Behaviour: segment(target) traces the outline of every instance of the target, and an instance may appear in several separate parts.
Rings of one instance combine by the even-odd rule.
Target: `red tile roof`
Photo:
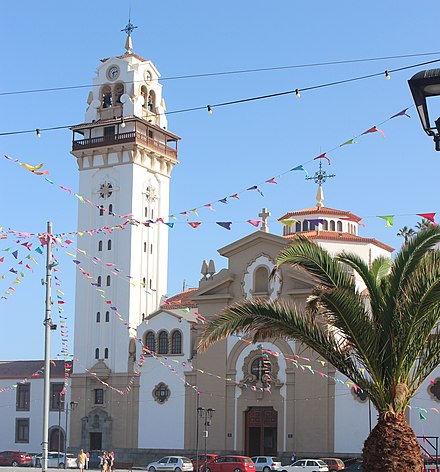
[[[321,214],[325,214],[332,215],[338,217],[352,218],[357,222],[363,219],[352,213],[347,211],[339,210],[327,207],[314,207],[312,208],[304,209],[287,213],[283,216],[277,220],[284,219],[296,216],[303,216]]]
[[[374,238],[366,238],[355,235],[348,233],[343,233],[331,231],[306,231],[302,232],[294,233],[283,236],[284,238],[289,239],[294,239],[300,236],[304,236],[308,238],[313,240],[328,241],[337,241],[350,242],[369,243],[377,246],[389,252],[394,251],[394,248]]]
[[[38,371],[41,370],[44,365],[44,360],[27,360],[25,361],[0,361],[0,379],[22,379],[29,378]],[[55,361],[51,361],[50,376],[52,378],[64,378],[64,360],[57,360]],[[40,374],[38,377],[34,376],[34,378],[42,378],[44,374]]]
[[[198,290],[195,288],[191,288],[187,290],[167,299],[161,306],[161,308],[170,310],[171,309],[193,308],[197,308],[197,304],[191,299],[191,294]]]

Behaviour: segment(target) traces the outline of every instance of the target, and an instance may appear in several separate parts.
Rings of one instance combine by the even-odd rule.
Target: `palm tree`
[[[405,420],[404,411],[422,383],[440,362],[440,344],[437,337],[440,333],[437,327],[440,320],[440,251],[432,249],[440,240],[440,229],[431,227],[417,234],[403,245],[394,260],[382,257],[373,261],[371,268],[357,255],[344,253],[333,257],[324,249],[302,236],[281,253],[277,262],[277,268],[289,263],[304,270],[316,281],[316,287],[306,303],[306,308],[302,310],[286,301],[246,301],[225,309],[222,314],[206,327],[200,341],[200,348],[205,349],[214,342],[238,332],[249,335],[255,343],[270,338],[296,339],[310,347],[363,390],[379,412],[377,424],[363,445],[364,470],[371,472],[423,472],[423,463],[420,446],[413,431]],[[353,270],[362,278],[368,292],[368,298],[356,287]]]
[[[401,228],[397,234],[397,236],[401,236],[404,238],[405,244],[408,243],[409,239],[413,237],[416,233],[413,229],[414,228],[408,228],[405,224],[405,226]]]
[[[416,232],[421,231],[429,227],[433,226],[433,224],[430,220],[423,218],[422,219],[422,220],[416,223]]]

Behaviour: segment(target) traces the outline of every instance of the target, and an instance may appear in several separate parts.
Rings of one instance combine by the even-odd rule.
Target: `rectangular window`
[[[16,410],[19,411],[29,411],[30,409],[30,385],[31,384],[28,383],[24,384],[18,384],[16,394]]]
[[[94,390],[95,402],[95,404],[100,404],[100,405],[104,404],[104,390],[101,388],[99,388]]]
[[[16,419],[16,423],[15,442],[18,443],[29,443],[29,419],[27,418],[19,418],[21,419]]]
[[[110,136],[114,136],[115,134],[115,126],[109,126],[104,128],[104,135],[105,137]]]
[[[62,392],[64,388],[64,384],[62,383],[51,383],[50,387],[51,389],[51,398],[50,409],[53,411],[64,411],[64,402],[65,400],[64,395],[61,395],[61,391]]]

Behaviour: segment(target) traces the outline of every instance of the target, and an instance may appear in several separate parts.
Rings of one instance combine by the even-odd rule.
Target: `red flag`
[[[434,223],[434,224],[436,223],[434,219],[436,213],[424,213],[422,214],[417,214],[417,216],[421,216],[421,217],[426,219]]]
[[[373,126],[373,127],[366,131],[361,134],[363,135],[371,133],[377,132],[383,136],[383,137],[385,136],[383,131],[379,129],[375,126]]]
[[[201,222],[188,222],[188,223],[192,228],[196,228],[201,225]]]
[[[326,159],[329,165],[331,164],[330,160],[326,155],[326,153],[324,153],[314,158],[313,160],[322,159]]]

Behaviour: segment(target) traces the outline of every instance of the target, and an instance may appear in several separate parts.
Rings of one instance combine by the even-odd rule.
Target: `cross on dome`
[[[314,180],[315,183],[318,184],[318,188],[316,196],[317,203],[316,207],[323,207],[324,195],[323,189],[322,187],[328,178],[332,178],[336,176],[335,174],[327,174],[325,170],[322,169],[322,160],[320,160],[319,165],[319,169],[314,175],[310,177],[306,177],[306,180]]]

